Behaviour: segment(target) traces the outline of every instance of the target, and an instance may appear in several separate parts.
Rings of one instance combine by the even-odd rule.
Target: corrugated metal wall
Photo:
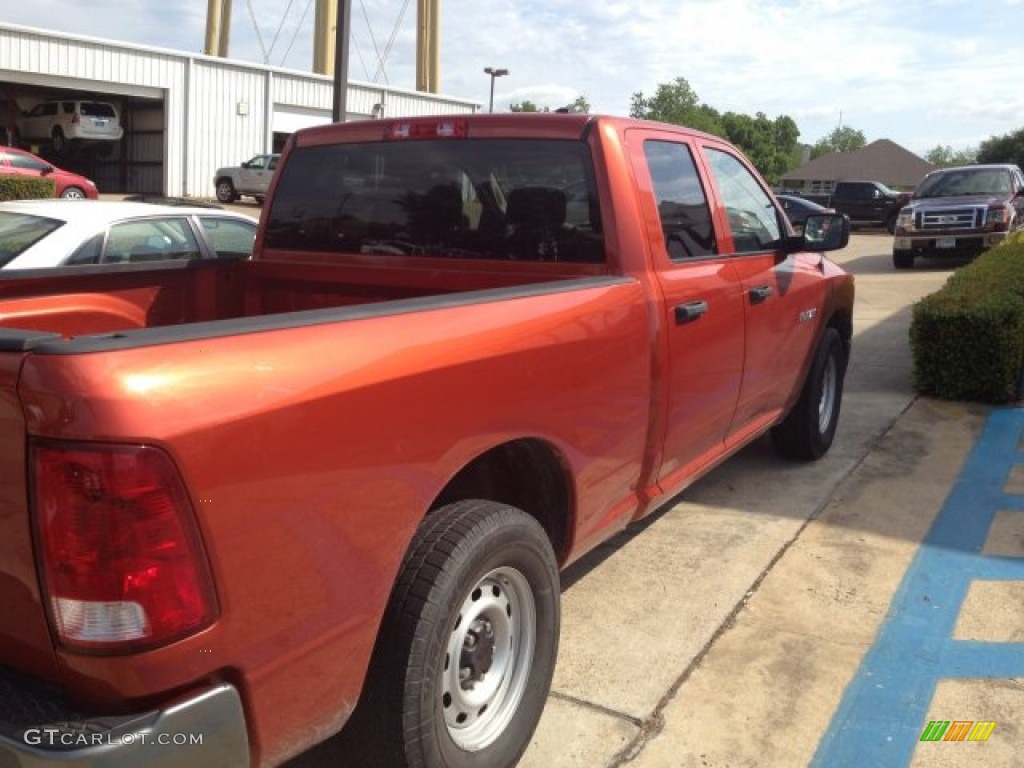
[[[123,192],[141,192],[202,197],[213,195],[213,173],[219,166],[236,164],[273,147],[273,110],[300,112],[312,120],[330,122],[334,87],[330,77],[178,52],[0,24],[0,83],[73,89],[131,97],[133,108],[124,121],[139,134],[124,139],[112,156],[100,163],[97,172],[102,178],[101,190],[124,186]],[[379,103],[384,117],[466,113],[480,108],[478,102],[351,82],[347,94],[347,119],[369,118]]]
[[[265,152],[267,108],[265,98],[265,73],[248,68],[236,67],[210,59],[194,60],[190,88],[192,96],[189,107],[187,150],[187,195],[212,197],[214,193],[213,174],[218,167],[237,164],[256,154]]]

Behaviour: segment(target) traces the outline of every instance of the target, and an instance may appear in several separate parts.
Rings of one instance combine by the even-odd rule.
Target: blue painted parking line
[[[863,659],[810,763],[816,768],[839,768],[843,766],[907,766],[926,726],[925,718],[939,679],[993,679],[1024,677],[1024,643],[999,643],[953,640],[952,634],[970,583],[975,580],[1024,580],[1024,559],[980,554],[997,511],[1024,511],[1024,495],[1003,493],[1013,465],[1024,463],[1021,447],[1024,430],[1024,409],[1001,409],[992,411],[943,507],[908,568],[875,641]]]

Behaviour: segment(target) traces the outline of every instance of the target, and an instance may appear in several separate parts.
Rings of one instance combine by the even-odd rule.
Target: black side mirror
[[[831,214],[809,214],[805,222],[802,237],[802,250],[827,251],[842,249],[848,244],[850,236],[850,220],[846,214],[835,213]]]

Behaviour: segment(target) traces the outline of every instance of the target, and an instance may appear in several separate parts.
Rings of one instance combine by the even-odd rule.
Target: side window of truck
[[[753,175],[736,157],[721,150],[707,147],[705,151],[726,210],[736,253],[746,253],[763,251],[776,247],[781,237],[781,229],[777,210],[772,201]]]
[[[644,142],[644,151],[654,190],[667,253],[670,259],[676,260],[717,254],[717,248],[710,210],[692,154],[685,144],[663,141],[649,140]]]

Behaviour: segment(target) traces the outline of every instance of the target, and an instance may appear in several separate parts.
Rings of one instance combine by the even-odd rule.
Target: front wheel
[[[216,195],[218,200],[222,203],[230,203],[235,201],[238,196],[230,179],[222,179],[217,182],[216,189]]]
[[[73,186],[68,186],[62,193],[60,197],[66,199],[84,199],[86,196],[84,192],[81,188]]]
[[[799,399],[784,421],[770,431],[777,450],[786,457],[801,460],[815,460],[824,455],[830,448],[835,436],[840,410],[846,364],[846,351],[838,332],[833,328],[827,328],[818,346]]]
[[[340,738],[344,755],[354,765],[378,768],[513,768],[527,747],[546,703],[557,653],[560,619],[558,566],[548,537],[537,521],[519,509],[488,501],[468,500],[442,507],[426,519],[415,536],[391,596],[360,703]]]
[[[895,269],[912,269],[914,262],[914,255],[912,251],[906,250],[893,250],[893,265]]]

